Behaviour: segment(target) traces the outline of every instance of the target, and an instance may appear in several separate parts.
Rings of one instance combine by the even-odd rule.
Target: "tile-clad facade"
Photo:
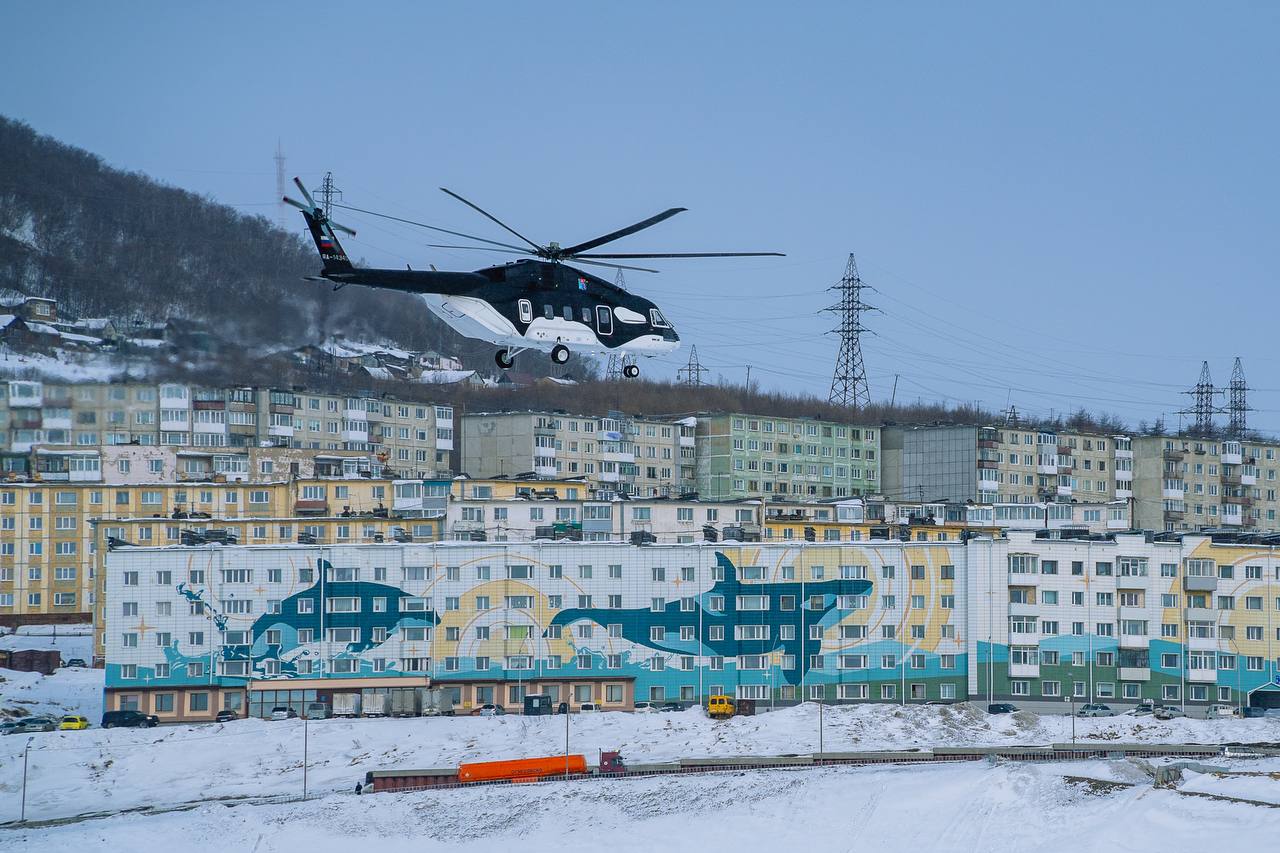
[[[1021,530],[1003,538],[924,543],[878,540],[849,544],[606,545],[469,543],[118,549],[107,556],[107,707],[139,707],[175,717],[209,716],[223,702],[263,709],[257,691],[295,690],[327,702],[335,692],[424,683],[453,689],[463,710],[491,700],[518,708],[523,692],[552,691],[559,700],[624,708],[635,700],[696,702],[720,691],[768,702],[977,700],[1134,702],[1145,697],[1172,704],[1258,703],[1280,671],[1280,564],[1268,546],[1214,544],[1202,536],[1166,543],[1138,535],[1051,541]]]
[[[456,545],[335,546],[327,548],[118,549],[107,556],[110,608],[106,626],[108,707],[153,707],[157,691],[176,694],[161,705],[177,709],[212,708],[233,691],[296,685],[323,692],[352,690],[393,677],[457,687],[462,705],[495,700],[518,705],[520,691],[567,683],[573,693],[560,698],[622,707],[632,698],[693,703],[721,690],[756,699],[896,699],[904,689],[911,698],[957,698],[963,694],[963,580],[956,577],[960,545],[879,542],[852,546],[789,546]]]
[[[1134,702],[1145,697],[1171,704],[1220,702],[1243,705],[1251,692],[1273,683],[1280,671],[1280,563],[1272,546],[1215,544],[1205,537],[1188,536],[1179,541],[1162,542],[1140,535],[1120,535],[1105,541],[1036,539],[1030,532],[1011,532],[1007,538],[969,543],[969,600],[975,606],[970,614],[968,690],[972,696],[1052,701],[1074,696],[1077,701]]]
[[[743,414],[698,414],[696,430],[697,492],[704,500],[724,500],[778,496],[802,501],[852,497],[880,492],[880,444],[878,428],[804,418],[771,417]]]

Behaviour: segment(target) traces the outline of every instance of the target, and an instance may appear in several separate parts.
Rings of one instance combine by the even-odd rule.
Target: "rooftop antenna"
[[[1005,427],[1020,428],[1020,420],[1016,405],[1010,404],[1005,413]]]
[[[861,280],[856,265],[854,254],[850,252],[844,275],[839,283],[829,288],[840,293],[840,303],[823,310],[837,314],[840,325],[832,332],[840,336],[840,345],[829,396],[829,403],[855,409],[870,407],[870,392],[860,346],[860,334],[866,330],[862,323],[862,313],[873,308],[862,301],[862,290],[866,287]]]

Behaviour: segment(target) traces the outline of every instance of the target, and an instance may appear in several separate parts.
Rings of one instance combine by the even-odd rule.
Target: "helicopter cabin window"
[[[526,299],[522,299],[518,301],[518,308],[520,321],[524,323],[530,323],[532,320],[532,306],[530,301]]]
[[[669,327],[669,323],[665,319],[665,318],[658,309],[652,308],[649,313],[650,313],[651,324],[655,327],[664,328]]]
[[[609,307],[601,305],[596,307],[597,330],[600,335],[608,335],[612,333],[612,316]]]
[[[574,317],[574,314],[572,306],[567,306],[567,305],[563,307],[563,318],[567,321],[573,321]]]
[[[582,309],[582,322],[589,326],[591,322],[591,312],[590,308],[584,306]]]
[[[544,318],[550,320],[555,318],[555,312],[554,307],[550,304],[544,304]]]

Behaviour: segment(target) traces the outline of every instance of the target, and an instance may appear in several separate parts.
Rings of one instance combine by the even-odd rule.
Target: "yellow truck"
[[[735,706],[733,698],[728,695],[713,695],[708,698],[707,705],[707,712],[709,717],[713,719],[728,719],[735,715]]]

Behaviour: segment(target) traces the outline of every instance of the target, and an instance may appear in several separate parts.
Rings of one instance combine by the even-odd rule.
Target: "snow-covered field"
[[[358,797],[343,793],[301,803],[228,806],[213,804],[186,811],[151,816],[127,815],[33,830],[0,830],[0,847],[57,853],[61,851],[163,849],[172,853],[213,850],[276,851],[415,853],[440,850],[487,851],[749,851],[979,851],[1011,849],[1034,851],[1173,853],[1223,848],[1270,849],[1280,828],[1280,810],[1190,797],[1144,785],[1104,792],[1064,780],[1064,774],[1099,776],[1098,761],[1076,765],[979,764],[884,768],[832,768],[618,781],[557,783]],[[1280,784],[1264,777],[1253,786]]]
[[[314,721],[307,725],[308,785],[313,799],[304,803],[213,805],[211,801],[301,795],[304,723],[243,720],[234,723],[49,733],[0,737],[0,823],[19,817],[23,750],[30,738],[27,818],[46,821],[97,812],[204,802],[191,810],[154,815],[126,814],[31,830],[0,829],[0,849],[135,849],[162,839],[173,852],[210,849],[346,851],[376,842],[380,853],[400,850],[597,849],[766,849],[789,843],[827,849],[977,850],[1013,843],[1031,850],[1193,850],[1222,837],[1262,843],[1280,833],[1280,811],[1153,790],[1143,772],[1131,762],[1079,762],[1074,764],[822,769],[586,783],[578,782],[354,797],[354,784],[372,769],[454,767],[461,761],[557,754],[564,749],[565,717],[512,717]],[[818,707],[808,705],[724,722],[709,721],[698,708],[678,714],[585,714],[569,718],[570,750],[594,757],[599,750],[619,749],[632,764],[686,757],[813,752],[818,748]],[[1028,713],[990,716],[975,706],[861,706],[827,707],[823,716],[823,748],[832,751],[984,744],[1038,744],[1071,740],[1071,720]],[[1280,742],[1280,720],[1168,720],[1123,716],[1076,721],[1078,738],[1094,742]],[[49,677],[0,670],[0,709],[21,707],[33,713],[80,712],[98,721],[102,671],[65,669]],[[1187,772],[1186,789],[1280,803],[1280,761],[1274,759],[1228,762],[1233,767],[1267,773],[1224,778]],[[1102,792],[1062,781],[1070,773],[1137,784],[1133,789]]]
[[[183,803],[210,797],[256,797],[297,794],[302,791],[303,722],[248,719],[229,723],[35,734],[30,755],[28,818],[59,818],[86,812]],[[311,722],[308,727],[308,780],[311,793],[348,792],[368,769],[455,767],[461,761],[523,757],[561,753],[565,743],[565,718],[512,716],[492,718],[329,720]],[[601,750],[620,749],[626,761],[637,763],[689,757],[813,752],[818,748],[818,708],[810,705],[717,723],[697,709],[675,714],[573,714],[569,722],[570,751],[594,757]],[[827,708],[823,716],[823,746],[827,751],[904,748],[972,744],[1041,744],[1070,741],[1071,721],[1064,717],[1040,717],[1029,713],[989,716],[974,706],[906,706],[863,705]],[[1280,722],[1274,719],[1161,721],[1124,716],[1076,721],[1079,739],[1112,742],[1280,742]],[[0,685],[2,703],[45,695],[45,705],[99,702],[96,692],[90,699],[85,671],[65,671],[25,686],[27,674],[3,673],[16,679]],[[0,737],[0,821],[17,818],[22,752],[27,736]]]

